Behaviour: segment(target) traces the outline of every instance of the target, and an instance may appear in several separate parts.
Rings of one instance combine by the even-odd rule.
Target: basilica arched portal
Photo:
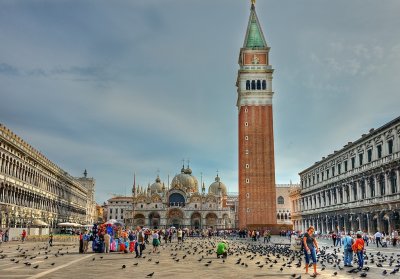
[[[201,228],[201,214],[198,212],[194,212],[191,217],[191,225],[192,229],[197,229]]]
[[[149,227],[151,228],[158,229],[160,226],[160,214],[157,212],[151,212],[149,215]]]
[[[175,208],[169,210],[167,216],[168,220],[167,222],[168,226],[173,226],[177,228],[183,227],[183,221],[184,215],[182,210]]]
[[[145,216],[142,214],[136,214],[134,217],[134,222],[133,222],[135,226],[144,226],[145,224]]]
[[[217,216],[215,213],[208,213],[206,216],[206,226],[209,228],[213,228],[214,230],[217,226],[218,217]]]

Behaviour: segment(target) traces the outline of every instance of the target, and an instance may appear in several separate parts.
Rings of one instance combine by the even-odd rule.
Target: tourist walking
[[[153,253],[157,251],[158,249],[159,244],[160,246],[160,241],[159,239],[160,237],[157,231],[153,231],[155,232],[152,235],[152,240],[153,238],[152,242],[153,248]]]
[[[354,267],[352,265],[353,254],[353,250],[352,246],[354,242],[353,237],[352,239],[351,234],[349,231],[348,233],[342,240],[343,245],[344,249],[344,266],[350,267]]]
[[[352,246],[354,252],[356,253],[358,261],[358,268],[360,271],[363,267],[364,261],[364,254],[365,250],[364,241],[362,238],[361,234],[358,233],[356,237],[357,237],[353,245]]]
[[[24,228],[21,235],[21,239],[24,244],[25,238],[26,240],[27,233],[25,229]]]
[[[317,267],[316,252],[319,251],[318,244],[314,236],[315,228],[312,226],[310,226],[305,234],[304,233],[303,240],[304,250],[305,254],[306,268],[306,274],[308,274],[308,270],[310,261],[311,258],[313,262],[314,277],[315,276],[320,274],[317,271]]]
[[[181,229],[179,228],[177,232],[177,235],[178,243],[182,242],[182,235],[183,233]]]
[[[396,247],[397,245],[397,243],[399,235],[397,230],[394,230],[393,232],[392,239],[392,243],[393,247]]]
[[[339,229],[336,237],[336,242],[335,246],[340,246],[341,248],[342,243],[341,238],[342,240],[342,233]]]
[[[141,258],[142,256],[142,251],[144,250],[145,246],[145,236],[141,226],[137,226],[136,231],[137,240],[135,244],[135,254],[136,254],[135,258]]]
[[[0,230],[0,247],[3,241],[3,234],[4,234],[2,230]]]
[[[49,235],[49,242],[48,242],[50,247],[54,246],[53,245],[53,235],[51,232]]]
[[[382,237],[382,233],[378,231],[377,231],[374,236],[377,247],[379,247],[379,243],[381,246],[382,248],[383,246],[381,241]]]
[[[336,240],[337,236],[335,232],[332,232],[332,237],[333,245],[336,246]]]
[[[111,236],[107,233],[105,233],[104,236],[104,243],[105,247],[104,251],[105,253],[109,253],[110,251],[110,246]]]

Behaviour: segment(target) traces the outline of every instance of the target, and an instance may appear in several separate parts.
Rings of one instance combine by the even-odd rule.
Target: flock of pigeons
[[[304,255],[302,251],[295,251],[284,245],[267,245],[239,240],[228,241],[229,250],[227,259],[216,258],[216,247],[220,239],[190,239],[183,243],[174,243],[162,246],[158,252],[144,251],[142,258],[132,260],[129,264],[123,264],[121,268],[126,269],[143,266],[144,272],[148,278],[157,273],[157,266],[161,262],[170,266],[172,264],[190,262],[202,268],[206,268],[212,265],[221,264],[228,266],[233,265],[246,269],[251,268],[268,272],[263,275],[260,271],[260,276],[276,275],[280,273],[284,277],[299,279],[309,277],[315,277],[319,275],[305,274],[305,266]],[[318,270],[331,277],[367,277],[370,271],[375,270],[370,277],[375,278],[376,274],[393,278],[397,278],[400,267],[400,254],[379,252],[366,254],[364,268],[360,270],[356,267],[350,268],[343,266],[343,253],[337,248],[330,246],[322,246],[317,257]],[[40,254],[44,262],[40,264],[50,267],[56,264],[52,259],[71,253],[76,254],[74,245],[70,251],[68,247],[56,248],[41,244],[28,249],[20,245],[16,248],[17,253],[12,257],[8,257],[7,253],[0,252],[0,261],[8,260],[17,264],[21,264],[35,269],[39,269],[39,264],[32,264]],[[115,256],[108,254],[93,254],[92,261],[102,260],[106,257]],[[355,257],[354,266],[358,265]],[[253,270],[250,274],[258,273]],[[236,277],[233,273],[232,278]]]

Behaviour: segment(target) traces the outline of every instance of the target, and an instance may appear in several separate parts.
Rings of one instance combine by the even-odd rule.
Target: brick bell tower
[[[252,0],[248,25],[243,46],[240,50],[238,75],[236,83],[238,95],[237,104],[239,116],[238,126],[239,136],[239,228],[259,229],[276,227],[276,200],[275,177],[274,150],[273,121],[272,99],[273,95],[272,86],[272,75],[274,71],[269,63],[269,49],[264,36],[255,9],[255,0]]]

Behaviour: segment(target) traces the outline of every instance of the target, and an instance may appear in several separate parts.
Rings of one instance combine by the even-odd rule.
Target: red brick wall
[[[245,106],[241,107],[239,115],[239,216],[239,228],[264,225],[266,226],[276,224],[276,200],[275,177],[274,152],[273,119],[272,104],[265,106]],[[248,136],[248,140],[245,140],[245,136]],[[249,168],[246,168],[246,164],[249,164]],[[246,184],[246,178],[250,180]],[[246,156],[246,150],[248,150],[248,154]],[[248,208],[251,212],[246,212]],[[248,126],[244,125],[247,121]],[[246,194],[250,195],[247,198]]]

